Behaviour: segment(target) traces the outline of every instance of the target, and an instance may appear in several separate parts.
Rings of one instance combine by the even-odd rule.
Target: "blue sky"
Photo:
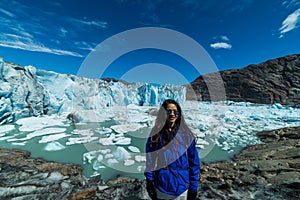
[[[5,61],[17,63],[23,66],[32,65],[37,68],[55,71],[59,73],[76,74],[89,54],[103,41],[121,32],[136,28],[147,27],[158,27],[165,28],[180,32],[198,42],[205,50],[213,60],[218,70],[223,70],[231,68],[241,68],[251,64],[257,64],[267,60],[291,54],[300,53],[300,28],[300,0],[225,0],[105,0],[88,0],[82,1],[76,0],[52,1],[25,0],[21,1],[1,0],[0,5],[0,55]],[[150,82],[180,84],[192,81],[201,74],[187,61],[169,52],[158,49],[140,49],[121,56],[108,66],[101,77],[112,77],[118,79],[124,79],[130,82]]]

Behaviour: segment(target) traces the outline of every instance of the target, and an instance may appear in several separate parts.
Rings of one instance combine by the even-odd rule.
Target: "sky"
[[[162,84],[172,84],[179,85],[188,83],[194,80],[199,76],[210,72],[244,67],[287,55],[300,53],[300,0],[188,0],[87,0],[83,1],[75,0],[48,1],[28,0],[0,0],[0,56],[7,62],[17,63],[22,66],[31,65],[39,69],[49,70],[65,74],[71,74],[93,78],[102,78],[106,77],[124,80],[130,82],[148,82]],[[203,50],[195,49],[189,41],[195,41]],[[111,38],[118,38],[118,42],[112,42]],[[163,34],[165,30],[169,31],[167,36]],[[127,32],[131,34],[132,38],[128,38]],[[147,42],[154,45],[146,46]],[[90,73],[81,73],[86,70]],[[190,56],[196,55],[191,60]],[[133,42],[135,46],[131,48]]]

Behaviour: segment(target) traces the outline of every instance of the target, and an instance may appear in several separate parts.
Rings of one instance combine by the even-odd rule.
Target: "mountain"
[[[217,72],[201,76],[194,80],[187,89],[187,94],[186,98],[190,100],[211,101],[209,90],[206,84],[214,84],[214,78],[219,74],[223,81],[226,95],[226,99],[239,102],[249,102],[261,104],[270,104],[279,103],[285,105],[300,105],[300,54],[295,54],[293,55],[289,55],[271,60],[258,64],[253,64],[241,69],[234,69]],[[195,93],[196,97],[192,95]]]

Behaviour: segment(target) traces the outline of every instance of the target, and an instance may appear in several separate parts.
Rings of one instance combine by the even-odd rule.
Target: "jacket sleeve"
[[[144,174],[147,180],[153,181],[154,180],[153,171],[155,163],[155,159],[153,153],[150,153],[153,151],[151,147],[151,137],[149,137],[146,143],[146,166]]]
[[[200,171],[200,160],[197,149],[195,145],[195,140],[194,140],[189,147],[187,152],[188,154],[189,172],[190,183],[189,190],[191,190],[193,192],[197,192],[198,188],[198,184]]]

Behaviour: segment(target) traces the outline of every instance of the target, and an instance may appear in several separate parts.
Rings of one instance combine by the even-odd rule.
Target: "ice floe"
[[[27,132],[34,131],[42,129],[46,127],[57,126],[65,126],[64,120],[58,117],[56,117],[53,115],[49,116],[45,115],[46,116],[36,117],[32,117],[22,118],[16,121],[16,124],[20,125],[19,130],[19,131],[23,131]]]
[[[133,152],[135,153],[139,153],[140,151],[140,149],[134,146],[128,146],[128,149]]]
[[[49,151],[57,151],[67,148],[58,142],[49,142],[51,143],[47,143],[47,144],[44,149],[44,150]]]
[[[39,140],[39,143],[47,143],[49,142],[58,140],[65,137],[68,137],[69,135],[65,133],[58,133],[60,134],[56,134],[47,136],[43,136],[41,140]]]
[[[15,129],[15,126],[13,125],[4,125],[0,126],[0,133],[4,133],[9,132]]]

